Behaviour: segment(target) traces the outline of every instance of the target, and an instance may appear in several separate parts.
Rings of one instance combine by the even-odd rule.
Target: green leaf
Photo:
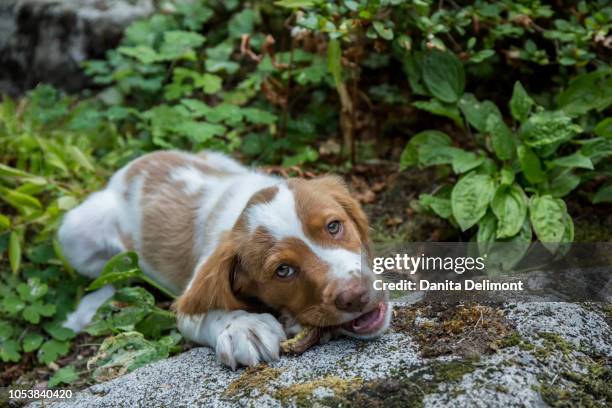
[[[69,352],[70,347],[70,343],[65,341],[60,341],[52,339],[45,342],[39,349],[37,355],[40,362],[44,364],[48,364],[55,361],[58,358],[65,355]]]
[[[212,94],[216,93],[221,90],[222,86],[222,78],[216,75],[212,74],[204,73],[201,77],[197,79],[195,85],[203,89],[204,93],[208,94]]]
[[[244,108],[243,110],[244,116],[246,121],[256,124],[265,124],[267,125],[276,123],[278,117],[274,114],[264,110],[255,108]]]
[[[10,235],[9,242],[9,261],[13,275],[17,275],[19,271],[21,263],[21,256],[22,258],[21,249],[21,241],[19,233],[16,231],[12,231]]]
[[[496,238],[509,238],[515,235],[521,230],[527,214],[527,198],[521,188],[516,183],[509,187],[499,187],[491,203],[492,210],[497,219],[497,229]]]
[[[47,386],[51,388],[55,387],[61,384],[71,384],[78,379],[78,375],[73,365],[69,365],[60,369],[56,372],[54,374],[49,380]]]
[[[9,314],[13,315],[23,310],[26,306],[24,302],[18,297],[12,294],[4,296],[2,300],[2,308]]]
[[[583,155],[579,152],[574,153],[574,154],[555,159],[549,162],[555,166],[569,168],[581,168],[593,170],[594,168],[591,159]]]
[[[423,76],[424,82],[427,88],[433,96],[442,101],[448,103],[453,103],[457,102],[464,92],[465,82],[465,73],[461,62],[454,53],[437,51],[433,51],[426,55],[423,64]]]
[[[142,334],[137,332],[126,332],[118,335],[106,338],[100,347],[96,355],[90,359],[88,366],[93,369],[92,377],[97,381],[106,381],[134,370],[145,365],[168,357],[170,352],[180,338],[175,336],[162,338],[157,342],[146,340]]]
[[[327,59],[328,69],[334,79],[334,83],[338,86],[342,81],[342,69],[341,62],[342,52],[341,48],[340,43],[337,39],[333,39],[328,42]]]
[[[247,34],[252,34],[254,30],[255,23],[258,18],[258,16],[254,10],[246,8],[240,12],[233,15],[228,24],[228,28],[230,37],[237,38],[241,38],[242,35]]]
[[[384,23],[380,21],[373,21],[373,26],[378,35],[382,38],[389,41],[393,39],[394,37],[393,29],[386,27]]]
[[[0,341],[9,339],[13,334],[14,330],[12,326],[9,322],[1,320],[0,321]]]
[[[202,143],[216,136],[222,136],[227,132],[227,128],[223,125],[204,122],[190,121],[185,121],[173,127],[176,132],[185,136],[195,142]]]
[[[419,196],[419,200],[422,206],[431,210],[440,217],[446,219],[450,218],[452,214],[451,204],[449,199],[445,199],[433,196],[429,194],[422,194]]]
[[[558,144],[570,140],[583,130],[579,126],[572,123],[572,119],[563,112],[550,112],[544,111],[533,115],[524,123],[521,129],[521,135],[527,145],[533,148],[545,147],[554,144]]]
[[[13,177],[36,177],[36,175],[17,169],[14,168],[0,163],[0,176]]]
[[[517,153],[522,171],[524,175],[531,184],[536,184],[541,182],[545,180],[546,176],[544,172],[539,158],[532,150],[525,146],[522,145],[517,148]]]
[[[612,117],[608,117],[599,122],[596,126],[594,130],[594,133],[598,136],[606,138],[612,139]]]
[[[72,330],[68,328],[62,327],[59,323],[55,322],[51,322],[44,325],[44,330],[55,339],[61,341],[69,340],[75,337],[76,333]]]
[[[155,50],[148,46],[142,45],[137,46],[133,47],[122,46],[117,48],[117,51],[122,54],[135,59],[144,64],[149,65],[154,63],[162,59],[161,55],[156,52]]]
[[[82,167],[87,170],[92,172],[94,171],[94,167],[90,161],[84,153],[78,147],[73,145],[74,146],[69,146],[65,149],[70,155],[74,161],[75,161]]]
[[[495,242],[497,227],[497,219],[491,212],[487,212],[483,218],[479,221],[478,225],[478,229],[476,237],[476,240],[478,244],[479,252],[482,254],[486,253],[489,249],[491,243]]]
[[[274,2],[274,4],[281,7],[293,9],[298,8],[304,8],[306,9],[311,7],[315,5],[315,1],[313,0],[278,0]]]
[[[566,89],[557,96],[557,102],[563,111],[572,116],[578,116],[584,114],[593,109],[600,111],[606,108],[612,104],[612,95],[609,91],[612,87],[612,70],[608,69],[601,69],[593,72],[580,75],[574,78]]]
[[[475,172],[471,172],[461,178],[453,188],[451,195],[451,201],[452,213],[463,232],[477,223],[484,216],[495,191],[495,184],[493,180],[489,175],[479,174]]]
[[[457,174],[465,173],[481,165],[484,161],[485,157],[481,155],[477,155],[474,153],[465,151],[460,149],[456,149],[453,154],[452,163],[453,171]]]
[[[461,97],[458,105],[469,124],[479,131],[486,132],[487,120],[490,115],[497,115],[501,120],[502,114],[493,102],[486,100],[481,103],[475,98],[473,94],[467,93]]]
[[[44,304],[39,302],[35,302],[30,305],[26,306],[22,313],[22,317],[27,321],[33,324],[39,324],[41,316],[49,317],[56,313],[56,306],[52,304]]]
[[[514,119],[522,123],[526,120],[532,107],[535,104],[533,100],[527,93],[520,82],[516,80],[514,87],[512,97],[510,103],[510,107],[511,113]]]
[[[452,142],[449,136],[442,132],[435,130],[425,130],[413,136],[406,145],[401,155],[400,162],[400,172],[419,163],[419,157],[418,148],[424,144],[431,145],[435,147],[450,146]]]
[[[462,123],[460,113],[456,106],[453,104],[447,104],[443,103],[436,99],[432,99],[429,101],[419,101],[413,102],[413,106],[431,113],[437,115],[447,117],[454,121],[458,126],[463,127]]]
[[[513,158],[515,150],[515,140],[512,133],[507,126],[501,117],[495,114],[491,114],[487,119],[486,124],[486,131],[491,134],[491,140],[494,152],[500,160],[510,160]]]
[[[19,362],[21,358],[19,351],[19,343],[15,340],[6,340],[4,341],[0,341],[0,359],[4,362]]]
[[[200,47],[205,41],[205,39],[201,34],[194,32],[179,30],[165,31],[163,37],[163,42],[160,48],[159,60],[174,60],[182,58],[190,60],[196,60],[194,48]]]
[[[43,297],[48,291],[48,285],[45,283],[41,283],[39,278],[32,278],[28,279],[27,283],[21,283],[17,286],[17,290],[22,300],[32,302]]]
[[[612,202],[612,184],[609,184],[601,186],[594,196],[592,200],[593,203],[596,204],[606,202]]]
[[[42,209],[42,206],[39,200],[29,195],[13,190],[0,186],[0,197],[8,203],[17,209],[21,211],[25,208]]]
[[[490,244],[486,252],[487,257],[485,262],[487,267],[488,274],[493,274],[498,271],[510,271],[525,255],[531,246],[532,233],[529,221],[526,219],[521,229],[518,234],[510,239],[507,239]]]
[[[24,337],[22,342],[23,352],[31,352],[38,349],[44,340],[43,336],[37,333],[27,333]]]
[[[503,185],[508,186],[512,184],[514,182],[515,178],[515,174],[513,170],[511,168],[507,167],[503,167],[500,171],[500,184]]]
[[[11,222],[9,218],[2,214],[0,214],[0,231],[9,228],[11,224]]]
[[[92,282],[86,290],[90,291],[98,289],[106,285],[125,281],[134,278],[142,278],[144,275],[138,265],[138,258],[135,252],[127,252],[116,255],[108,261],[99,277]]]
[[[563,240],[566,224],[565,226],[566,208],[565,203],[560,199],[556,199],[549,195],[537,196],[532,197],[529,206],[530,217],[531,223],[538,238],[550,251],[554,253],[558,244]]]
[[[548,188],[546,192],[554,197],[560,198],[565,196],[575,189],[579,185],[581,181],[580,177],[572,173],[571,170],[566,170],[560,172],[550,180]]]

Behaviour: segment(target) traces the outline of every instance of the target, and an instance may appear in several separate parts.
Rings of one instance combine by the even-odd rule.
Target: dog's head
[[[248,308],[254,301],[280,312],[287,312],[302,324],[318,326],[339,326],[347,334],[364,338],[376,336],[388,327],[390,312],[383,293],[372,289],[373,274],[369,268],[369,243],[367,219],[359,204],[350,194],[342,180],[336,177],[328,176],[311,180],[291,179],[284,183],[261,190],[251,198],[233,228],[224,235],[216,249],[199,269],[190,285],[178,301],[178,312],[186,314],[204,313],[212,309],[231,309]]]

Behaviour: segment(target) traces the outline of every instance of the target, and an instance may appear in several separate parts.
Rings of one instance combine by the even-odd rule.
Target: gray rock
[[[126,26],[133,20],[147,16],[154,11],[154,0],[6,0],[0,6],[0,93],[18,94],[43,82],[49,83],[69,91],[78,91],[89,83],[80,66],[83,61],[94,58],[102,58],[107,50],[117,45]]]
[[[507,306],[503,309],[507,319],[516,326],[520,340],[502,347],[495,353],[472,359],[449,355],[427,359],[421,357],[418,343],[405,333],[391,331],[379,340],[364,342],[345,339],[337,340],[312,348],[299,357],[284,357],[278,362],[256,369],[232,371],[220,365],[210,348],[196,348],[175,357],[149,365],[117,379],[93,386],[77,394],[73,399],[46,405],[55,408],[82,407],[194,407],[246,406],[263,407],[336,405],[339,400],[354,406],[369,406],[373,401],[387,405],[416,403],[428,407],[480,406],[485,407],[534,407],[547,406],[540,390],[542,386],[560,387],[574,395],[581,395],[582,389],[560,374],[570,371],[576,375],[584,375],[593,355],[610,355],[612,332],[603,312],[588,305],[560,303],[528,303]],[[453,364],[458,364],[462,371],[452,373]],[[440,372],[446,372],[447,378],[441,376]]]

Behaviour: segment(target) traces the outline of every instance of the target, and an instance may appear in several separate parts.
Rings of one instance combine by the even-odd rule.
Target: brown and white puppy
[[[67,213],[58,234],[66,258],[80,273],[92,277],[98,276],[106,262],[117,253],[128,250],[137,251],[143,271],[164,286],[180,295],[175,305],[179,328],[187,339],[215,348],[219,360],[233,368],[278,359],[280,342],[286,338],[285,330],[274,316],[263,311],[291,316],[296,325],[335,326],[337,331],[353,337],[370,338],[382,334],[389,324],[391,311],[382,293],[372,289],[373,276],[367,259],[368,223],[363,211],[339,178],[328,176],[312,180],[282,179],[248,169],[226,156],[212,152],[204,152],[197,155],[175,151],[161,151],[146,155],[128,164],[114,175],[105,189],[93,194],[81,205]],[[97,307],[113,294],[110,286],[85,297],[78,309],[69,316],[65,326],[80,331],[91,319]]]

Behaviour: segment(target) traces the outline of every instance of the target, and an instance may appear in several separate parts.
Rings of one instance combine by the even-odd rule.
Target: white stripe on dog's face
[[[360,252],[356,252],[340,247],[326,247],[309,239],[306,235],[304,227],[298,215],[294,194],[286,185],[280,185],[277,195],[269,202],[256,205],[249,209],[247,217],[249,233],[253,233],[258,227],[264,227],[277,242],[287,238],[297,238],[304,242],[313,253],[329,266],[330,279],[344,281],[358,277],[362,267],[362,256]]]

